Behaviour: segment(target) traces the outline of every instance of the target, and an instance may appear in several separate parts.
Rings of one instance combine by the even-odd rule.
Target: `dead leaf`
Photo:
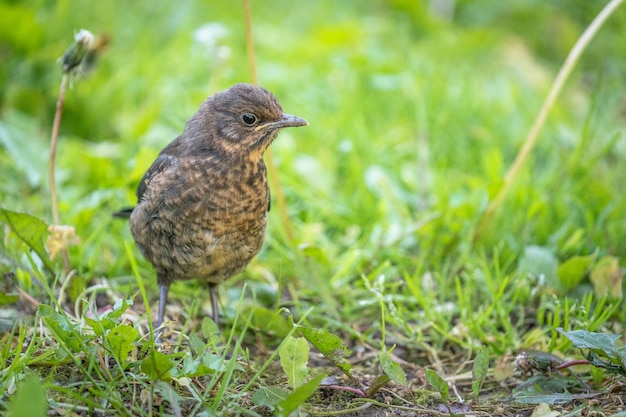
[[[51,259],[54,259],[57,254],[70,246],[78,244],[80,240],[76,234],[74,226],[62,225],[51,225],[47,227],[50,234],[47,239],[45,245]]]

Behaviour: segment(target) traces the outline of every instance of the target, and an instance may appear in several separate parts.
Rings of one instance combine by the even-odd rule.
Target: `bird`
[[[154,327],[159,328],[163,323],[170,285],[177,281],[197,279],[207,282],[212,306],[212,319],[218,325],[219,314],[217,285],[243,271],[262,247],[270,204],[270,193],[263,155],[282,129],[309,125],[308,120],[284,112],[276,96],[262,86],[240,83],[208,97],[186,124],[182,133],[162,150],[143,176],[136,190],[137,202],[136,207],[118,212],[118,217],[129,217],[131,234],[141,253],[154,267],[159,288],[158,317]]]

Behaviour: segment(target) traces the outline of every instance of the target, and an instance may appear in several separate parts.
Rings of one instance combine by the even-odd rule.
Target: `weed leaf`
[[[255,404],[259,406],[272,407],[284,400],[288,396],[287,392],[279,388],[275,387],[263,387],[258,390],[252,395],[251,399]]]
[[[54,268],[46,251],[44,244],[49,235],[48,230],[48,225],[42,220],[36,217],[26,213],[22,213],[0,208],[0,222],[5,223],[13,232],[21,240],[36,253],[50,272],[53,272]]]
[[[0,293],[0,306],[13,303],[18,301],[20,296],[16,295],[10,295],[2,293]]]
[[[284,372],[288,377],[288,382],[291,387],[295,389],[301,386],[307,378],[308,374],[309,345],[305,338],[295,338],[290,336],[284,340],[279,349],[280,362]]]
[[[111,318],[120,318],[126,311],[129,307],[133,305],[133,301],[129,299],[123,299],[123,298],[115,301],[113,306],[113,310],[107,311],[106,315]]]
[[[573,343],[576,348],[583,349],[598,349],[603,351],[608,354],[615,354],[615,349],[614,345],[616,340],[620,339],[620,335],[613,335],[593,332],[589,332],[584,330],[578,330],[566,332],[561,328],[558,328],[557,331],[565,336]]]
[[[266,308],[255,306],[250,308],[252,315],[252,325],[264,332],[275,334],[280,337],[285,337],[289,332],[291,328],[286,320],[276,311]]]
[[[391,380],[389,376],[387,374],[383,374],[381,375],[380,375],[371,383],[369,388],[366,393],[367,398],[371,398],[384,386]]]
[[[325,374],[321,374],[310,380],[310,381],[296,389],[280,402],[276,405],[277,417],[288,417],[291,413],[299,408],[315,391],[318,388],[322,381],[326,376]]]
[[[585,256],[573,256],[560,265],[557,270],[557,274],[560,284],[566,291],[570,290],[580,283],[580,282],[585,276],[596,257],[596,253]]]
[[[128,325],[122,324],[114,328],[106,335],[106,339],[108,342],[112,352],[119,364],[124,365],[129,354],[134,348],[134,343],[139,335],[139,332],[134,328]]]
[[[394,361],[391,357],[389,353],[385,352],[381,352],[379,356],[379,360],[383,371],[389,378],[395,382],[404,386],[407,386],[406,376],[403,370],[398,363]]]
[[[174,363],[164,354],[153,349],[152,348],[141,364],[141,369],[150,379],[154,381],[159,379],[168,381],[171,377],[170,370],[174,367]]]
[[[212,371],[219,372],[225,372],[227,369],[224,359],[221,355],[217,355],[208,351],[204,351],[202,357],[202,362],[204,366],[208,369]],[[239,364],[235,363],[235,369],[242,372],[243,368]]]
[[[66,316],[55,311],[50,305],[40,304],[37,313],[47,327],[58,341],[64,344],[71,350],[75,352],[81,352],[83,338],[77,329],[78,325],[71,322]]]
[[[556,330],[566,337],[579,349],[584,349],[583,356],[594,366],[608,370],[609,372],[616,373],[626,376],[626,348],[621,343],[621,335],[605,334],[581,330],[566,332],[560,327]],[[620,347],[614,345],[620,340]]]
[[[484,382],[487,375],[489,360],[488,351],[486,347],[487,346],[483,346],[477,355],[474,361],[472,372],[473,376],[472,386],[472,390],[476,398],[478,398],[480,390]]]
[[[304,337],[329,360],[336,366],[348,375],[351,368],[351,366],[344,358],[352,353],[343,343],[343,341],[338,337],[322,329],[318,329],[303,327],[299,327]]]
[[[112,310],[107,311],[102,314],[99,314],[94,311],[95,318],[91,318],[87,315],[83,315],[83,318],[87,324],[91,327],[97,336],[103,336],[120,324],[120,320],[118,320],[127,309],[133,304],[131,300],[121,299],[117,299]]]
[[[29,375],[19,385],[17,391],[10,404],[7,417],[20,417],[24,416],[35,417],[42,417],[46,415],[47,402],[45,390],[38,377],[34,375]]]
[[[526,404],[539,404],[544,403],[550,405],[569,403],[573,401],[593,398],[598,393],[569,393],[567,387],[571,385],[571,379],[558,376],[549,377],[544,375],[537,375],[522,386],[518,387],[509,398],[517,403]]]
[[[222,336],[216,324],[211,318],[205,317],[202,322],[202,335],[206,340],[208,345],[211,346],[216,351],[218,347],[222,342]]]
[[[426,377],[428,382],[433,388],[437,389],[441,396],[443,401],[446,402],[448,401],[449,387],[446,381],[437,374],[433,369],[425,368]]]

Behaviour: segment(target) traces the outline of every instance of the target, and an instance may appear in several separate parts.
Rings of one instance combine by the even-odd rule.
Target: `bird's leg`
[[[213,283],[209,283],[209,291],[211,300],[212,308],[212,318],[216,325],[219,325],[219,317],[218,319],[219,313],[218,297],[217,288],[217,284]]]
[[[158,317],[157,321],[155,325],[157,328],[161,326],[163,322],[165,312],[165,308],[167,301],[169,288],[169,284],[160,284],[160,294],[158,312]]]

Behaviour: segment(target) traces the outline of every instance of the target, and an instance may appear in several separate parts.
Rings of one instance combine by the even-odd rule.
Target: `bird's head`
[[[244,155],[262,155],[282,128],[304,126],[309,125],[305,119],[292,115],[283,112],[281,105],[273,94],[264,88],[249,84],[239,83],[226,90],[208,98],[194,117],[190,122],[195,121],[212,125],[214,134],[210,136],[219,143],[213,143],[214,147],[229,153]]]

